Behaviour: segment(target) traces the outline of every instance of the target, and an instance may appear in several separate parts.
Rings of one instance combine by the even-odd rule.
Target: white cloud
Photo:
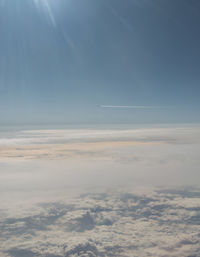
[[[198,188],[182,189],[168,189],[151,190],[147,192],[134,193],[130,190],[119,189],[112,191],[106,191],[99,193],[92,191],[81,196],[72,198],[70,203],[64,198],[56,202],[50,202],[35,204],[28,210],[21,209],[21,214],[16,217],[14,212],[9,218],[5,217],[1,217],[0,222],[1,230],[0,243],[0,250],[1,256],[52,256],[56,257],[77,256],[151,256],[199,256],[199,213],[200,203],[199,198],[193,206],[197,209],[190,209],[185,201],[193,201],[196,196],[200,196],[200,192]],[[37,214],[32,212],[33,209],[37,210]]]
[[[0,147],[0,256],[4,257],[41,256],[47,257],[102,256],[150,256],[159,257],[184,256],[199,256],[199,230],[200,192],[198,188],[189,187],[177,188],[178,185],[188,185],[198,183],[199,179],[199,167],[200,163],[199,154],[200,147],[198,127],[184,127],[174,128],[166,127],[164,128],[152,128],[117,130],[38,130],[21,131],[5,135],[1,134]],[[156,189],[148,189],[152,186],[163,185]],[[175,188],[168,187],[175,184]]]

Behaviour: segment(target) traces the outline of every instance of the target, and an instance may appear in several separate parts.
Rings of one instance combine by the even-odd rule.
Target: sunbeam
[[[54,27],[56,27],[56,21],[55,16],[53,12],[52,7],[50,4],[49,0],[33,0],[35,4],[38,9],[44,11],[44,12],[46,16]]]

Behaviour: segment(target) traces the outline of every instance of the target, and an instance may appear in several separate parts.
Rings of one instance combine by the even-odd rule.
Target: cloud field
[[[200,256],[200,190],[199,186],[200,177],[199,173],[200,159],[200,131],[198,126],[187,126],[169,127],[160,128],[92,129],[34,130],[16,130],[0,132],[0,257],[30,257],[34,256],[49,257],[86,257],[107,256],[124,257],[150,256],[169,257],[173,256],[194,257]]]
[[[65,257],[80,256],[84,257],[105,256],[178,256],[200,256],[200,235],[199,231],[200,225],[200,190],[196,188],[183,188],[175,189],[163,188],[144,192],[136,193],[129,190],[119,190],[115,191],[109,190],[102,192],[85,193],[75,198],[65,199],[63,197],[62,201],[37,203],[28,208],[19,208],[17,215],[1,209],[0,227],[1,231],[0,242],[0,247],[1,257],[6,256],[19,257],[26,256]]]

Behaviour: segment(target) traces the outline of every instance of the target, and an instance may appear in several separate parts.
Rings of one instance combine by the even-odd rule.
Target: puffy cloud
[[[157,189],[153,190],[136,192],[126,189],[111,190],[100,193],[93,191],[81,195],[70,200],[63,199],[53,203],[49,202],[33,204],[29,211],[22,209],[16,218],[14,211],[10,218],[2,216],[0,220],[1,231],[0,242],[0,250],[1,256],[21,257],[24,256],[65,257],[80,256],[84,257],[109,256],[186,256],[199,256],[200,252],[199,219],[199,215],[200,201],[198,197],[200,191],[198,188],[176,189],[166,189]],[[30,211],[37,210],[37,214]]]
[[[86,257],[103,256],[128,257],[133,256],[176,257],[200,256],[200,238],[199,234],[200,222],[200,189],[192,187],[161,187],[152,189],[144,188],[139,190],[139,186],[149,185],[176,184],[180,181],[184,184],[198,181],[199,175],[199,128],[168,128],[125,130],[63,130],[21,131],[0,139],[0,203],[0,256],[5,257],[31,256],[54,257],[79,256]],[[91,186],[99,188],[94,190],[90,188],[83,193],[82,189]],[[109,190],[105,190],[105,186],[109,186]]]

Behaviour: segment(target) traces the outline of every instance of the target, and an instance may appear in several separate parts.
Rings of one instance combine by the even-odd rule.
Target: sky
[[[78,124],[123,123],[199,123],[200,99],[200,75],[199,71],[200,63],[200,53],[199,49],[200,41],[199,27],[200,23],[200,2],[196,0],[54,0],[0,0],[0,124],[21,123]],[[116,106],[148,106],[145,108],[105,108],[101,105]]]
[[[103,257],[107,256],[130,257],[134,256],[175,257],[200,256],[200,184],[200,147],[200,72],[200,32],[200,0],[0,0],[0,232],[0,256],[5,257],[32,257],[36,256],[51,257],[68,257],[83,256]]]

